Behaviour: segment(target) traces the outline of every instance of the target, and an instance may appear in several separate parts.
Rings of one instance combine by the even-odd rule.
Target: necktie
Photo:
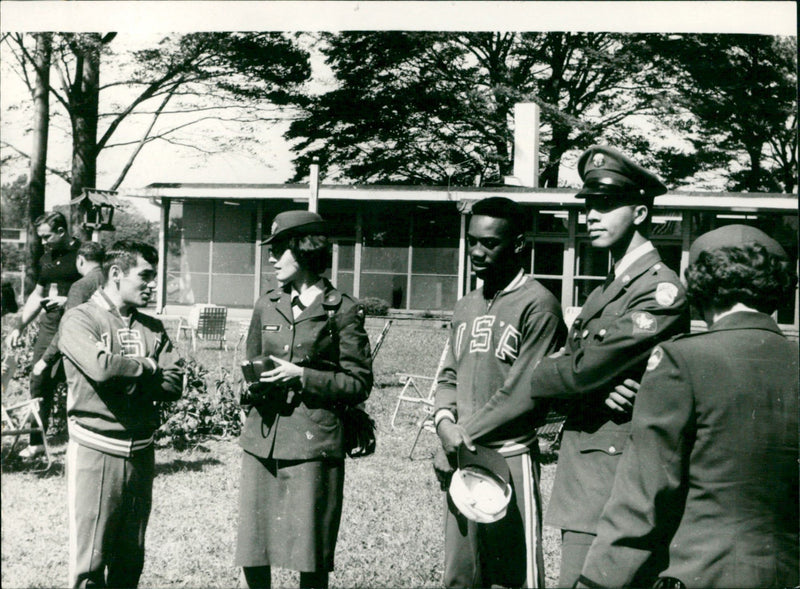
[[[291,302],[293,314],[295,318],[300,314],[306,309],[306,305],[300,300],[299,296],[294,296]]]
[[[615,271],[613,267],[612,267],[607,276],[604,282],[603,287],[604,291],[615,279]]]

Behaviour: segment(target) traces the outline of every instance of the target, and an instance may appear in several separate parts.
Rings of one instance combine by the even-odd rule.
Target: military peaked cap
[[[584,182],[583,188],[576,194],[576,198],[585,198],[589,196],[617,196],[635,200],[640,199],[647,201],[656,196],[666,193],[668,189],[656,176],[616,149],[606,146],[595,145],[588,148],[581,156],[578,162],[578,170],[581,178]]]

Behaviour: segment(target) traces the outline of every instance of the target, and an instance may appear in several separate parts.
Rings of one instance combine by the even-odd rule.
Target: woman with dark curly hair
[[[756,228],[734,224],[706,233],[692,245],[686,277],[688,296],[710,326],[707,332],[677,337],[653,350],[634,408],[629,452],[624,456],[616,476],[614,488],[583,569],[580,587],[623,587],[645,563],[658,563],[663,587],[782,587],[798,585],[798,360],[798,345],[787,340],[770,315],[793,294],[797,278],[781,245]]]
[[[342,417],[345,406],[354,406],[367,400],[373,381],[369,341],[365,330],[363,308],[321,276],[331,258],[325,223],[318,214],[306,211],[289,211],[277,214],[266,242],[270,248],[270,259],[280,286],[265,293],[256,303],[246,341],[247,358],[260,368],[244,405],[247,415],[240,440],[243,451],[236,564],[242,567],[247,587],[270,588],[272,566],[300,571],[300,587],[328,587],[328,575],[334,566],[334,554],[342,511],[345,447]]]

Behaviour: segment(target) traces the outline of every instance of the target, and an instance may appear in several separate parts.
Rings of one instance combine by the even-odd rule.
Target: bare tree
[[[52,40],[50,33],[39,33],[35,35],[36,43],[34,58],[35,69],[33,85],[31,89],[35,112],[32,153],[30,163],[27,191],[28,200],[27,207],[27,224],[28,236],[26,258],[26,274],[23,286],[25,298],[33,290],[39,273],[39,261],[43,253],[43,247],[34,226],[34,220],[44,213],[48,134],[49,130],[49,78]]]

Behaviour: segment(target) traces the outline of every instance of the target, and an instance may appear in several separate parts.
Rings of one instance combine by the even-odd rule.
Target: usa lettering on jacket
[[[497,317],[493,315],[483,315],[474,318],[469,329],[466,350],[469,354],[493,353],[498,359],[509,362],[516,360],[519,354],[521,334],[512,324],[502,325],[496,342],[492,341],[493,330]],[[467,322],[457,325],[455,337],[455,348],[458,361],[464,352],[464,339],[467,332]]]

